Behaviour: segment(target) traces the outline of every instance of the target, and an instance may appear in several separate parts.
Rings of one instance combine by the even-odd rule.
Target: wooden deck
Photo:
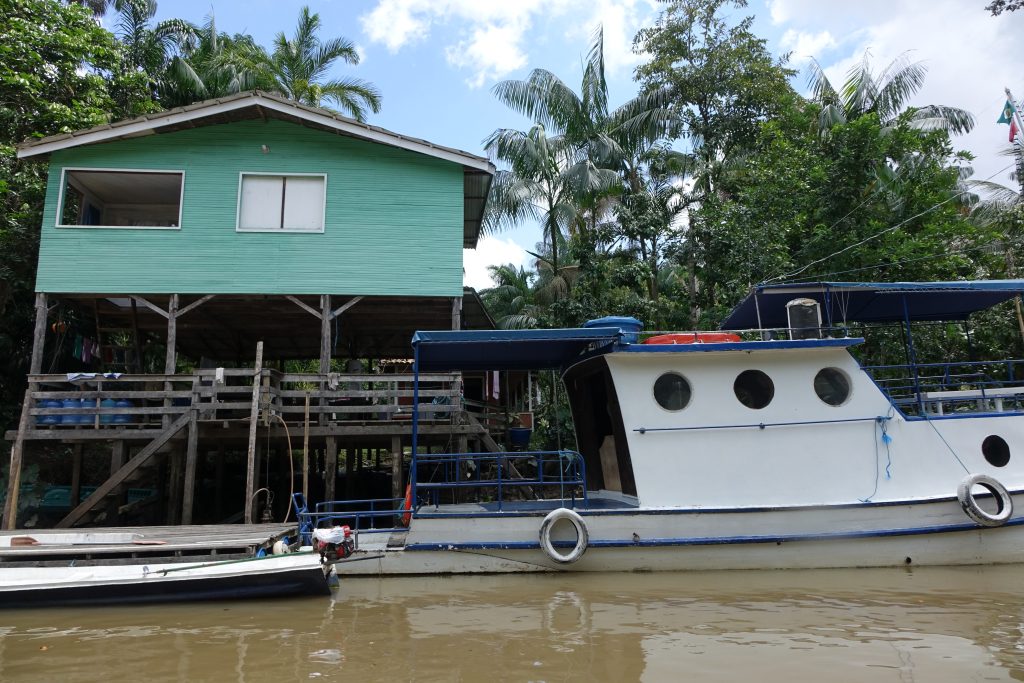
[[[5,533],[0,536],[28,536],[40,541],[41,545],[0,547],[0,566],[42,566],[65,565],[69,562],[99,564],[127,564],[145,560],[164,562],[194,561],[206,558],[228,559],[250,557],[260,548],[268,548],[276,541],[286,536],[294,536],[296,532],[295,524],[235,524],[231,525],[205,525],[93,528],[77,531],[62,529],[24,529]],[[94,543],[48,543],[46,538],[71,535],[87,540],[86,533],[98,541]],[[114,536],[130,538],[136,542],[106,542],[104,538]]]

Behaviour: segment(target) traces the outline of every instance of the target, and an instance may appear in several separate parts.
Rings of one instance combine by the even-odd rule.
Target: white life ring
[[[569,564],[575,562],[581,558],[587,549],[589,541],[589,537],[586,525],[582,517],[574,511],[566,508],[559,508],[547,514],[541,526],[539,535],[541,548],[550,559],[562,564]],[[572,523],[576,530],[577,536],[576,544],[568,554],[562,554],[555,547],[551,539],[551,531],[554,524],[564,519]]]
[[[996,479],[987,475],[978,473],[969,475],[960,484],[957,491],[957,496],[962,507],[967,516],[981,526],[990,527],[997,527],[1006,523],[1012,515],[1013,509],[1013,502],[1006,488]],[[975,498],[972,490],[974,486],[980,486],[988,490],[996,498],[997,510],[994,514],[981,508]]]

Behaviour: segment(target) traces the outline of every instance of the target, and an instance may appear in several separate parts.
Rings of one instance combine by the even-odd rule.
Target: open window
[[[326,174],[287,174],[242,173],[240,179],[237,231],[275,232],[324,232]]]
[[[172,171],[139,171],[84,169],[65,169],[63,173],[60,204],[57,219],[57,227],[99,227],[176,229],[180,227],[183,184],[183,173]]]

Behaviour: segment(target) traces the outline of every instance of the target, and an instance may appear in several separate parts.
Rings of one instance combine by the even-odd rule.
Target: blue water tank
[[[61,415],[52,414],[54,415],[41,415],[37,416],[37,424],[42,425],[51,425],[60,424],[62,419]],[[63,407],[62,401],[51,399],[38,401],[38,407],[46,409]]]
[[[639,343],[639,335],[644,326],[642,322],[632,317],[614,316],[606,316],[601,318],[590,320],[584,323],[584,328],[609,327],[617,327],[623,332],[622,343]]]
[[[115,422],[116,415],[112,413],[107,414],[101,414],[100,421],[103,424],[111,424]],[[102,400],[100,403],[100,407],[105,409],[117,407],[117,402],[113,399],[108,398]]]
[[[115,414],[113,417],[113,423],[118,424],[125,424],[133,422],[133,415],[129,414]],[[134,405],[132,401],[128,399],[118,399],[115,403],[116,407],[122,408],[125,407],[133,407]]]
[[[61,415],[60,420],[61,424],[81,424],[82,415],[79,413],[68,412]],[[63,399],[61,407],[67,409],[73,408],[78,409],[82,409],[82,401],[78,399]]]

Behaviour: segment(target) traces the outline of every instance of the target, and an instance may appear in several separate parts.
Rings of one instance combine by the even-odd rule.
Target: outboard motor
[[[313,549],[320,553],[321,562],[333,562],[350,557],[354,550],[354,535],[348,525],[324,529],[318,528],[313,530]]]

